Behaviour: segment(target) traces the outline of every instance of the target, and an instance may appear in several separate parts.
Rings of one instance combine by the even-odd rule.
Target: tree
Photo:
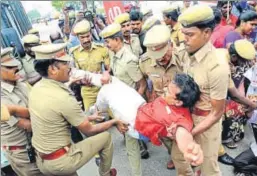
[[[27,14],[30,20],[32,21],[40,18],[41,16],[42,15],[38,12],[39,11],[35,9],[30,11],[27,13]]]
[[[56,9],[56,10],[61,11],[64,6],[66,5],[67,1],[63,1],[55,0],[51,2],[53,7],[57,8]]]

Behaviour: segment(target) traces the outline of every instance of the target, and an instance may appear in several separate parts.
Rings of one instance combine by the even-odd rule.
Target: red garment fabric
[[[142,106],[138,109],[137,115],[135,123],[135,129],[141,134],[149,138],[153,144],[159,146],[161,145],[161,140],[160,142],[159,137],[165,137],[167,136],[167,132],[166,127],[168,127],[173,123],[174,123],[178,126],[182,126],[183,127],[189,131],[191,131],[193,127],[193,123],[192,118],[190,112],[188,108],[179,107],[168,105],[163,98],[159,97],[152,102],[146,104]]]
[[[219,48],[223,48],[224,44],[224,40],[228,32],[233,31],[234,29],[234,27],[229,25],[226,25],[224,26],[220,24],[215,27],[213,32],[211,36],[211,43],[215,46],[213,47]]]
[[[231,14],[229,17],[231,21],[232,24],[227,24],[227,21],[225,17],[222,17],[220,25],[221,24],[223,26],[230,25],[234,27],[235,28],[236,27],[236,23],[238,18],[237,16]]]

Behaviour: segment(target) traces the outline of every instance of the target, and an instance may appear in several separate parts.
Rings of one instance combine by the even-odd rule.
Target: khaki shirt
[[[143,51],[141,47],[140,41],[138,35],[134,34],[131,34],[130,41],[126,41],[124,38],[124,46],[125,46],[133,53],[139,58],[139,57],[142,53]]]
[[[181,28],[182,28],[180,23],[177,22],[173,28],[171,30],[171,41],[173,41],[175,45],[173,46],[177,46],[177,47],[181,45],[181,43],[184,41],[185,37],[184,39],[184,34],[182,33]]]
[[[23,146],[27,144],[26,132],[25,130],[18,127],[17,124],[20,118],[15,116],[11,116],[9,120],[5,122],[1,122],[1,145],[4,146]],[[26,84],[22,82],[18,82],[15,86],[2,81],[1,82],[1,103],[7,105],[19,105],[25,107],[29,106],[28,105],[28,90]]]
[[[144,76],[152,81],[154,90],[157,94],[159,96],[163,94],[164,93],[163,90],[166,86],[167,87],[170,82],[178,72],[182,72],[177,68],[177,64],[175,60],[171,58],[171,60],[167,68],[164,68],[164,67],[157,64],[155,60],[150,58],[145,54],[141,57],[140,61],[139,66]]]
[[[38,72],[35,71],[33,61],[34,63],[34,58],[31,57],[27,55],[21,59],[22,65],[23,66],[21,71],[20,72],[20,73],[22,77],[22,81],[25,81],[32,78],[40,76]],[[24,74],[25,72],[25,76]]]
[[[211,99],[218,100],[226,99],[229,82],[230,73],[229,71],[228,64],[223,64],[227,62],[225,56],[223,58],[225,59],[218,59],[217,49],[209,42],[206,44],[193,55],[189,57],[189,55],[184,49],[177,52],[173,52],[175,58],[183,60],[180,61],[182,68],[183,72],[188,74],[193,77],[196,82],[199,86],[201,93],[200,99],[195,106],[200,109],[205,110],[212,110]]]
[[[29,98],[29,109],[31,117],[32,128],[33,132],[32,143],[36,150],[43,153],[48,154],[70,144],[71,142],[71,135],[70,126],[79,126],[85,120],[85,116],[79,104],[76,100],[72,93],[67,86],[62,83],[49,79],[43,78],[37,84],[33,86]]]
[[[110,66],[113,72],[114,76],[115,76],[119,79],[124,82],[128,85],[133,88],[136,88],[136,83],[142,79],[143,77],[138,65],[139,59],[129,50],[124,46],[116,53],[117,54],[111,53],[111,61]]]
[[[103,71],[101,70],[102,62],[105,66],[109,66],[110,62],[109,56],[108,49],[101,44],[96,43],[92,43],[92,47],[90,51],[85,51],[83,47],[81,46],[77,46],[73,48],[70,49],[73,55],[76,67],[83,70],[91,72],[99,72]],[[99,88],[94,86],[93,87],[87,86],[83,86],[82,89],[83,96],[92,96],[96,97],[99,90]]]

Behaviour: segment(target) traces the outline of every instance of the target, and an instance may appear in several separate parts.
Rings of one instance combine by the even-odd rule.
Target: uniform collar
[[[178,22],[172,27],[171,31],[177,31],[179,29],[180,25]]]
[[[3,81],[1,81],[1,88],[4,90],[9,91],[7,92],[12,93],[15,87],[14,85],[7,83]]]
[[[162,67],[165,68],[162,66],[158,65],[155,59],[151,59],[151,66],[154,67]],[[176,65],[176,63],[172,57],[171,60],[168,65],[166,69],[170,68],[172,64],[173,65]]]
[[[88,51],[92,51],[92,50],[97,48],[96,44],[93,42],[92,41],[91,49]],[[79,50],[80,52],[84,50],[83,46],[81,45],[80,44]]]
[[[210,41],[208,42],[194,54],[192,57],[194,57],[199,64],[203,58],[211,51],[213,50],[213,47]]]
[[[42,78],[42,82],[48,84],[52,84],[60,87],[70,92],[71,92],[68,87],[64,84],[60,82],[56,81],[52,79],[44,78]]]
[[[122,57],[125,50],[125,46],[123,46],[115,55],[116,58],[120,59]]]

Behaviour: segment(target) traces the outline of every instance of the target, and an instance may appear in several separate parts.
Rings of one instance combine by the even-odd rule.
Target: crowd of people
[[[184,7],[169,5],[162,9],[163,21],[155,17],[151,9],[130,8],[115,17],[114,23],[108,24],[104,16],[82,11],[75,15],[66,8],[63,9],[63,15],[59,20],[59,26],[62,33],[53,30],[49,37],[50,42],[41,41],[38,29],[32,29],[22,39],[26,56],[22,58],[14,58],[12,46],[1,50],[1,145],[14,172],[19,176],[60,175],[77,175],[76,171],[94,157],[101,176],[114,176],[123,174],[111,166],[114,153],[111,134],[107,130],[115,126],[124,138],[126,151],[133,176],[142,176],[141,159],[149,159],[148,143],[158,146],[162,144],[167,148],[170,159],[167,163],[167,169],[176,169],[176,175],[189,176],[197,175],[216,176],[222,175],[218,162],[235,167],[235,174],[257,175],[257,134],[255,125],[257,124],[257,64],[256,60],[257,38],[257,2],[248,2],[218,1],[215,7],[199,4],[194,4],[184,0]],[[248,160],[243,152],[240,157],[234,158],[227,154],[225,148],[234,149],[238,147],[238,142],[244,138],[244,129],[247,123],[252,125],[256,140],[247,152]]]

